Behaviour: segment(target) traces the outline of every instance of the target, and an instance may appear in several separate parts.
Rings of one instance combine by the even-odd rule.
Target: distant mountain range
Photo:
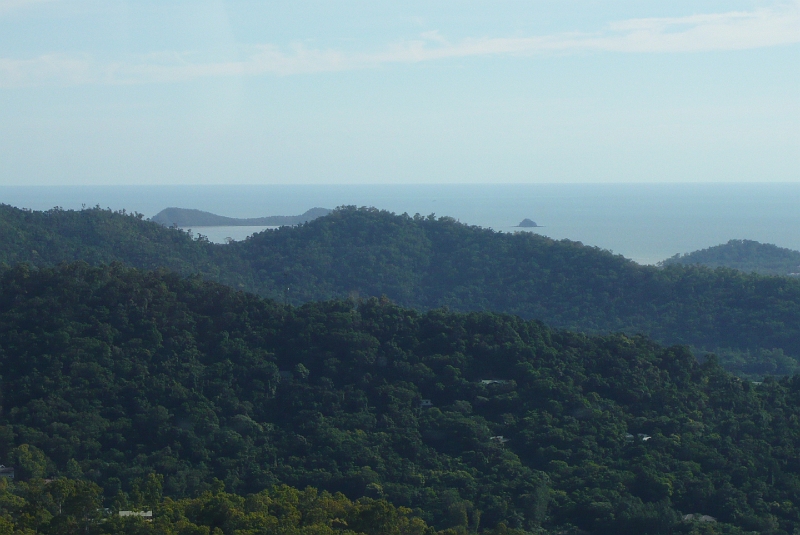
[[[190,227],[217,226],[291,226],[301,224],[329,214],[332,210],[316,207],[311,209],[300,215],[294,216],[269,216],[257,218],[234,218],[222,216],[200,210],[171,207],[163,210],[150,219],[155,222],[168,227],[176,226],[181,228]]]
[[[738,239],[716,246],[682,255],[678,254],[659,263],[662,266],[679,264],[690,265],[701,265],[714,268],[723,267],[735,269],[746,272],[754,272],[766,275],[796,276],[800,275],[800,252],[770,244],[765,244],[750,240]]]

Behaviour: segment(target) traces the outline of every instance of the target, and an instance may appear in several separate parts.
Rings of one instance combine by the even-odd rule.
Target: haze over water
[[[0,202],[24,208],[43,210],[58,206],[68,209],[80,209],[83,205],[142,212],[148,218],[167,207],[195,208],[230,217],[257,217],[271,215],[298,215],[313,207],[332,208],[343,205],[372,206],[398,213],[451,216],[465,223],[505,232],[520,230],[514,227],[524,218],[530,218],[542,226],[532,231],[557,239],[568,239],[610,250],[641,263],[654,263],[673,255],[724,243],[731,239],[751,239],[800,251],[800,184],[531,184],[471,185],[297,185],[0,187]],[[261,228],[207,227],[195,230],[218,242],[229,236],[240,239]]]

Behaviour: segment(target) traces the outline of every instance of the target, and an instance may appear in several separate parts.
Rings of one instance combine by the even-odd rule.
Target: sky
[[[0,185],[536,183],[800,182],[800,0],[779,1],[527,0],[283,1],[139,0],[0,0]]]

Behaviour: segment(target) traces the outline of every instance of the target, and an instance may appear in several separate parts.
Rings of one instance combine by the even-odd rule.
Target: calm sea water
[[[357,185],[165,186],[0,187],[0,202],[20,207],[42,210],[58,206],[67,209],[80,209],[83,205],[142,212],[148,218],[167,207],[194,208],[232,217],[256,217],[272,215],[297,215],[315,206],[331,208],[343,205],[372,206],[398,213],[447,215],[469,224],[511,233],[523,218],[530,218],[543,227],[530,230],[557,239],[566,238],[613,251],[641,263],[654,263],[670,256],[723,243],[731,239],[751,239],[800,251],[800,184],[669,184],[557,185],[553,184],[503,185]],[[227,237],[242,239],[262,227],[206,227],[193,229],[220,243]]]

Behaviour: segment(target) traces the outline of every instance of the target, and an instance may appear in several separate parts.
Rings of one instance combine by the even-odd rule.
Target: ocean
[[[613,251],[642,264],[652,264],[678,253],[685,253],[726,242],[731,239],[750,239],[800,251],[800,183],[729,184],[552,184],[336,185],[125,186],[0,186],[0,203],[42,211],[57,206],[67,209],[95,206],[139,212],[150,218],[166,207],[194,208],[230,217],[253,217],[300,214],[313,207],[333,208],[345,205],[368,206],[399,213],[450,216],[464,223],[503,232],[528,231],[559,239],[567,239]],[[226,238],[241,239],[265,227],[199,227],[191,230],[223,243]],[[514,228],[527,217],[541,226],[534,229]]]

